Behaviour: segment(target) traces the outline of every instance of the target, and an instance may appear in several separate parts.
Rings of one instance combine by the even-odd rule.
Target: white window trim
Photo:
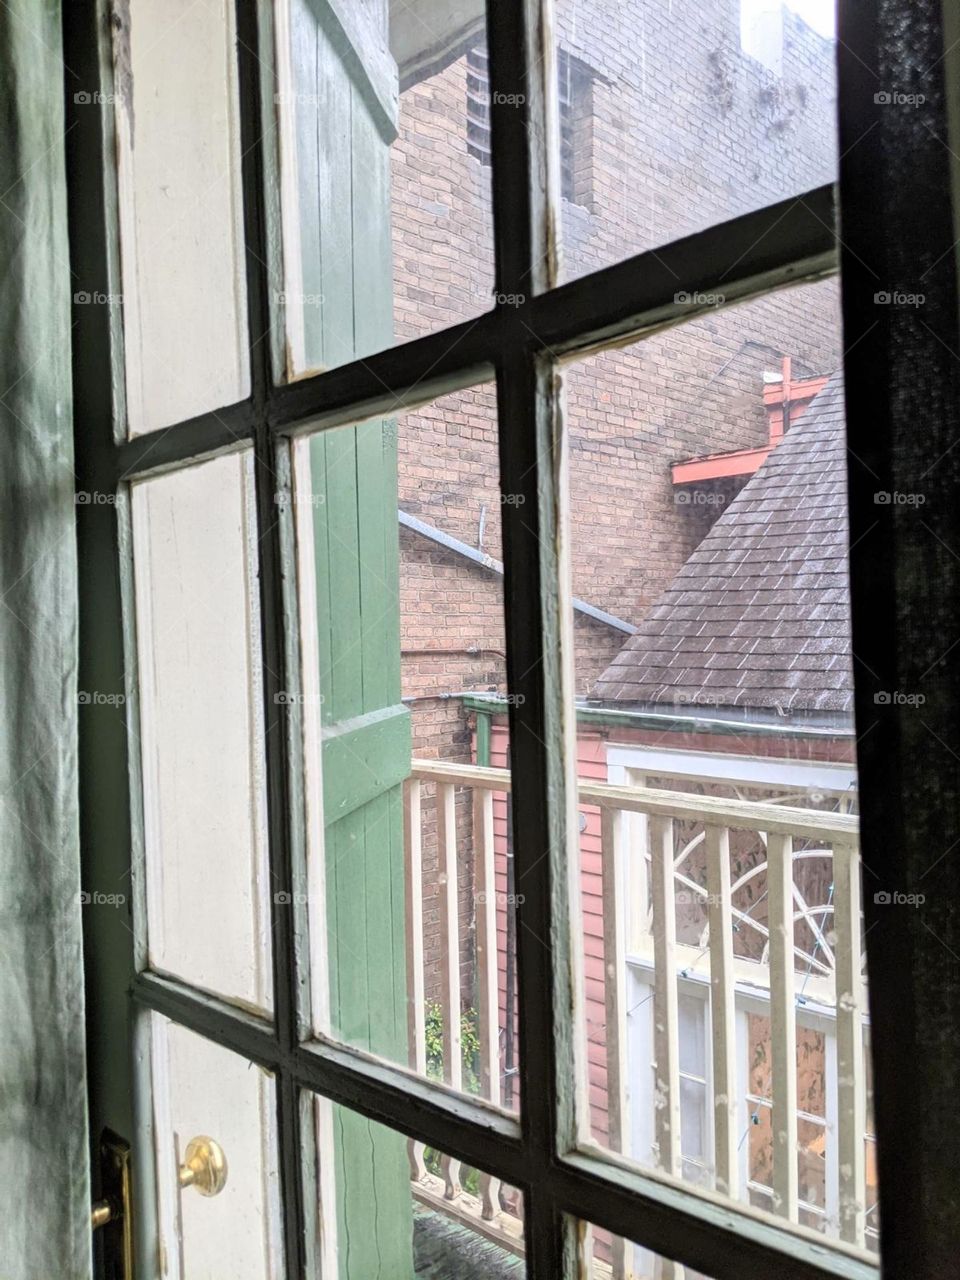
[[[774,786],[799,787],[841,792],[855,791],[857,781],[855,765],[841,762],[787,760],[775,757],[753,756],[719,752],[704,752],[658,747],[610,744],[607,751],[608,781],[614,785],[632,782],[627,770],[719,781],[733,781],[745,784],[769,784]]]
[[[836,1134],[836,1036],[834,1011],[821,1007],[797,1007],[797,1024],[819,1032],[824,1036],[826,1084],[824,1125],[827,1138],[825,1153],[825,1214],[828,1238],[839,1238],[839,1212]],[[630,1084],[635,1087],[652,1078],[653,1048],[653,962],[631,956],[627,965],[628,1017],[627,1060]],[[751,1012],[769,1015],[769,996],[755,989],[745,990],[738,984],[736,995],[738,1086],[738,1127],[742,1136],[747,1134],[749,1124],[748,1091],[748,1017]],[[652,1085],[648,1097],[632,1096],[630,1128],[631,1156],[647,1166],[653,1164],[654,1116]],[[709,981],[699,974],[678,978],[681,995],[694,996],[705,1001],[704,1046],[708,1099],[712,1093],[712,1068]],[[749,1143],[744,1138],[740,1145],[740,1201],[749,1204]],[[712,1170],[714,1159],[711,1116],[704,1116],[704,1131],[707,1136],[707,1162]],[[801,1201],[801,1207],[816,1211],[816,1207]],[[643,1255],[646,1266],[650,1265],[649,1255]]]

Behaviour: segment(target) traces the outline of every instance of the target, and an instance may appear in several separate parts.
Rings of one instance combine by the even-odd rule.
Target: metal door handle
[[[194,1186],[201,1195],[209,1197],[218,1195],[227,1183],[228,1169],[226,1157],[220,1145],[209,1136],[199,1135],[190,1140],[186,1149],[184,1162],[179,1169],[179,1185],[183,1188]]]

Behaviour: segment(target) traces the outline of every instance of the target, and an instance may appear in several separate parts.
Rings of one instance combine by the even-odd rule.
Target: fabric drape
[[[0,1179],[5,1201],[0,1219],[0,1272],[5,1280],[84,1280],[91,1274],[77,785],[76,572],[70,358],[70,273],[67,241],[60,0],[8,0],[0,6]]]

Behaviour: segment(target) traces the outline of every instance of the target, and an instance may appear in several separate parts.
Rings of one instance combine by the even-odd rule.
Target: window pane
[[[576,1225],[578,1245],[578,1280],[609,1280],[616,1277],[627,1277],[631,1280],[709,1280],[705,1275],[689,1267],[681,1267],[677,1263],[638,1244],[581,1220]]]
[[[314,1191],[319,1205],[321,1266],[314,1274],[352,1280],[414,1276],[419,1280],[521,1280],[524,1275],[523,1198],[517,1189],[336,1104],[320,1098],[314,1100],[318,1158]]]
[[[833,4],[783,0],[708,0],[704,3],[633,0],[556,0],[563,275],[567,280],[836,179],[836,85]]]
[[[137,647],[135,664],[139,696],[149,964],[175,974],[198,986],[260,1009],[271,1007],[270,914],[266,829],[257,552],[252,452],[244,451],[131,486]]]
[[[495,400],[492,386],[480,386],[450,395],[400,419],[325,432],[297,443],[295,492],[303,670],[302,708],[310,831],[310,902],[316,1028],[512,1109],[519,1105],[513,868],[507,771],[506,699]]]
[[[157,1192],[161,1249],[166,1253],[166,1273],[201,1280],[280,1280],[283,1275],[279,1199],[274,1078],[260,1068],[157,1014],[150,1015]],[[209,1147],[190,1145],[197,1139],[214,1139],[225,1161],[225,1182],[213,1195],[200,1163],[196,1185],[184,1185],[186,1170],[194,1157],[201,1161]]]
[[[287,344],[276,372],[279,379],[335,366],[490,309],[493,300],[489,94],[482,4],[459,5],[440,0],[390,7],[368,5],[365,20],[351,23],[352,57],[330,37],[329,0],[290,0],[277,29],[283,201],[283,279],[277,281],[275,303],[282,312]]]
[[[855,1049],[867,1023],[860,966],[861,926],[847,558],[846,456],[836,284],[830,280],[715,313],[566,369],[580,835],[576,945],[583,967],[582,1024],[590,1094],[582,1100],[583,1136],[650,1166],[863,1246],[867,1178],[863,1150],[866,1080],[862,1053]]]
[[[234,11],[232,0],[198,4],[190,0],[131,0],[113,20],[122,299],[83,294],[86,301],[122,304],[126,374],[127,424],[131,435],[159,428],[240,400],[249,393],[249,380]]]

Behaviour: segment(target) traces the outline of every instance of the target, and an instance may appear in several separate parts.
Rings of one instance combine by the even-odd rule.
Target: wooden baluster
[[[440,886],[441,1008],[443,1040],[443,1065],[445,1082],[457,1091],[462,1089],[461,985],[460,974],[455,790],[453,784],[438,782],[436,791],[438,858]],[[446,1199],[455,1199],[460,1193],[460,1162],[444,1154],[441,1160]]]
[[[422,835],[421,816],[421,782],[412,778],[404,784],[404,838],[406,917],[406,959],[407,981],[408,1060],[410,1067],[420,1075],[426,1075],[425,994],[424,988],[423,933]],[[411,1138],[407,1144],[412,1179],[419,1182],[426,1174],[423,1156],[424,1144]]]
[[[793,1222],[798,1220],[797,1091],[797,1070],[794,937],[793,846],[792,836],[772,833],[767,836],[771,1023],[773,1168],[774,1211]]]
[[[834,911],[837,1038],[839,1207],[841,1238],[862,1247],[865,1243],[866,1170],[865,1165],[865,1118],[866,1106],[863,1032],[864,996],[861,962],[862,941],[860,857],[856,846],[836,844],[833,850]]]
[[[676,917],[674,867],[674,832],[673,819],[650,815],[648,822],[651,857],[651,890],[654,948],[655,1127],[661,1168],[674,1177],[681,1176],[680,1090],[679,1083],[679,1021],[676,953]],[[663,1280],[682,1280],[684,1268],[672,1260],[662,1259],[660,1274]]]
[[[711,993],[712,1057],[713,1072],[716,1190],[735,1199],[739,1193],[739,1170],[737,1125],[738,1105],[738,1080],[736,1042],[735,981],[734,969],[729,829],[707,825],[705,832],[707,874]]]
[[[626,980],[626,917],[624,897],[625,878],[623,865],[625,832],[624,816],[621,810],[603,807],[601,811],[601,844],[606,1064],[607,1072],[608,1138],[611,1150],[623,1153],[629,1146]],[[626,1274],[626,1242],[618,1235],[611,1239],[611,1273],[614,1280],[621,1280]]]
[[[501,1089],[497,931],[497,908],[493,811],[493,792],[486,788],[475,788],[473,792],[473,826],[476,875],[479,886],[476,901],[476,937],[479,986],[479,1032],[482,1093],[489,1101],[498,1106],[501,1102]],[[486,1173],[481,1173],[479,1183],[483,1219],[494,1220],[500,1213],[499,1180]],[[507,910],[512,910],[512,904],[507,904]]]

